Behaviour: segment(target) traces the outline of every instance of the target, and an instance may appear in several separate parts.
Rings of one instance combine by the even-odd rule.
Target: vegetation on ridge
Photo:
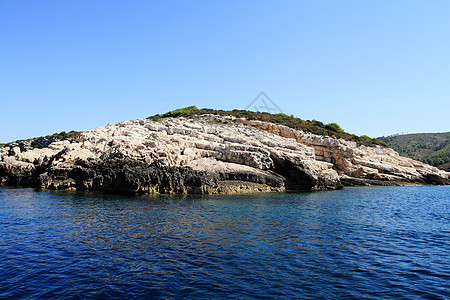
[[[35,148],[43,148],[43,146],[45,141],[55,141],[72,140],[77,138],[81,133],[82,132],[73,131],[67,132],[63,131],[61,132],[50,135],[33,138],[31,139],[19,140],[5,144],[0,144],[0,147],[9,146],[13,144],[23,145],[27,143],[28,144],[32,147]]]
[[[303,120],[292,115],[287,115],[283,113],[273,114],[265,112],[256,112],[244,110],[236,110],[229,111],[209,109],[205,108],[199,109],[195,106],[189,106],[189,107],[177,109],[163,114],[158,114],[146,118],[154,121],[158,121],[164,118],[173,117],[193,117],[205,114],[211,114],[223,116],[233,116],[237,118],[244,118],[248,120],[258,120],[287,126],[291,128],[319,135],[333,137],[356,142],[360,145],[390,147],[385,142],[365,135],[359,136],[345,132],[338,124],[334,123],[325,124],[316,120]],[[20,145],[27,144],[34,148],[40,148],[45,147],[45,143],[62,140],[72,140],[77,138],[81,132],[74,131],[55,133],[51,135],[24,140],[20,140],[5,144],[0,144],[0,147],[12,145],[16,143]]]
[[[287,126],[291,128],[319,135],[333,137],[356,142],[361,145],[372,146],[380,145],[378,146],[388,147],[387,144],[374,138],[371,138],[365,135],[359,136],[345,132],[338,124],[334,123],[325,124],[316,120],[303,120],[292,115],[289,116],[283,113],[273,114],[266,112],[256,112],[244,110],[236,110],[229,111],[209,109],[205,108],[199,109],[195,106],[191,106],[179,109],[160,115],[159,114],[146,118],[156,121],[169,117],[192,117],[207,114],[211,114],[223,116],[233,116],[237,118],[244,118],[248,120],[258,120]]]

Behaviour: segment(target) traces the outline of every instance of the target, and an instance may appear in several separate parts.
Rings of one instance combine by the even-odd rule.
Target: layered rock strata
[[[310,134],[284,126],[270,123],[210,115],[203,115],[190,118],[167,118],[160,121],[141,119],[112,124],[82,133],[75,141],[56,141],[40,149],[14,143],[0,149],[0,183],[51,189],[97,190],[110,192],[156,194],[212,194],[284,191],[289,190],[316,190],[337,189],[345,185],[364,185],[449,184],[450,174],[412,159],[401,157],[393,149],[359,146],[353,142]]]

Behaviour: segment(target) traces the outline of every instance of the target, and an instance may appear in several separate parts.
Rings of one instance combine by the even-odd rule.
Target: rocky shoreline
[[[74,140],[55,141],[35,147],[25,142],[11,144],[0,149],[0,184],[27,186],[36,188],[90,190],[120,193],[161,194],[221,194],[294,191],[339,189],[345,186],[376,185],[400,185],[423,184],[443,185],[450,184],[450,174],[429,165],[401,156],[391,148],[361,146],[354,142],[302,132],[282,125],[240,118],[209,114],[189,117],[165,118],[159,121],[141,119],[112,124],[82,133]]]

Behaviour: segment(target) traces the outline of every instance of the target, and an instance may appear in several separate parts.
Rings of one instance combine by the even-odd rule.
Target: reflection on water
[[[392,188],[353,188],[329,192],[201,197],[180,197],[116,196],[93,193],[65,192],[37,192],[31,189],[0,189],[0,227],[2,234],[0,241],[0,297],[50,297],[95,298],[123,296],[167,298],[245,298],[266,297],[289,298],[374,298],[414,298],[428,297],[442,299],[448,296],[450,273],[449,187],[396,187]]]

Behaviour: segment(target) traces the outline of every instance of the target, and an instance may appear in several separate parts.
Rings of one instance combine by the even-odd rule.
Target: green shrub
[[[162,119],[162,116],[158,114],[156,114],[156,115],[148,117],[147,119],[149,119],[153,121],[158,121]]]
[[[171,111],[168,112],[162,115],[156,114],[158,115],[151,116],[146,119],[149,119],[154,121],[158,121],[163,118],[172,117],[185,117],[189,116],[194,112],[198,111],[198,108],[195,106],[191,106],[183,108],[182,108]]]
[[[368,146],[379,145],[384,147],[388,147],[390,146],[386,143],[375,138],[372,138],[366,135],[363,135],[359,137],[359,140],[354,140],[362,144]]]
[[[326,124],[325,127],[328,130],[339,133],[343,133],[345,131],[336,123],[328,123],[330,124]]]
[[[314,125],[316,125],[322,127],[324,127],[324,124],[321,122],[314,119],[311,121]]]
[[[279,113],[274,116],[276,116],[286,119],[292,118],[291,117],[283,113]]]

